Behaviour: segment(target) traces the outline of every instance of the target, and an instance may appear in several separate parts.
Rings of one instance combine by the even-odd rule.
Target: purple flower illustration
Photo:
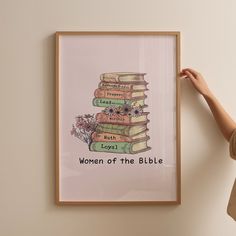
[[[103,110],[104,113],[110,116],[114,115],[116,113],[116,109],[118,109],[114,106],[108,106],[110,107],[106,107],[105,110]]]
[[[122,113],[125,115],[131,115],[132,106],[128,104],[124,104],[122,108]]]
[[[131,111],[131,115],[136,117],[140,116],[143,112],[143,110],[141,106],[136,106],[138,107],[133,107]]]
[[[76,119],[75,124],[72,125],[72,129],[70,133],[77,138],[86,143],[89,145],[90,144],[92,140],[91,139],[92,133],[96,130],[97,122],[95,117],[93,113],[93,115],[87,114],[84,115],[76,116],[75,121]]]

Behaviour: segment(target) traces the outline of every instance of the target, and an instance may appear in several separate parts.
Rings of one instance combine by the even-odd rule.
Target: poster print
[[[177,77],[179,70],[179,33],[172,32],[59,32],[56,35],[56,78],[57,92],[56,137],[57,141],[56,154],[56,200],[58,204],[105,203],[139,203],[180,204],[180,173],[179,122],[179,103],[178,99],[179,87]]]
[[[76,120],[72,127],[71,134],[88,144],[90,152],[91,151],[114,153],[120,153],[135,154],[141,152],[151,150],[147,145],[147,140],[150,138],[147,134],[148,112],[144,112],[143,109],[147,106],[144,101],[146,97],[145,92],[147,89],[147,83],[144,79],[144,73],[124,72],[112,73],[104,73],[100,75],[100,83],[94,93],[93,105],[104,109],[95,115],[88,114],[76,116],[75,120]]]

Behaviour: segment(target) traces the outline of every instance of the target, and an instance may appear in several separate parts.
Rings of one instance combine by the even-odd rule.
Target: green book
[[[134,142],[92,142],[90,145],[90,151],[100,152],[117,153],[135,154],[141,152],[147,151],[151,149],[151,148],[147,146],[147,139],[148,141],[149,137],[147,137],[143,140],[142,140]]]
[[[147,130],[147,122],[141,125],[133,125],[129,126],[125,125],[105,124],[98,124],[98,126],[96,128],[96,132],[101,133],[106,132],[104,133],[120,134],[118,135],[132,136],[136,135],[146,130]]]
[[[93,105],[96,106],[100,107],[117,106],[124,106],[122,105],[127,104],[131,106],[136,105],[134,106],[139,106],[143,107],[146,106],[144,102],[145,96],[141,96],[143,97],[134,98],[129,100],[127,99],[119,99],[101,98],[94,98],[93,101]]]

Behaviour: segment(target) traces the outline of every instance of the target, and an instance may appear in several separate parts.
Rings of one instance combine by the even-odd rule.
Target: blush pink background
[[[175,36],[132,36],[122,35],[106,36],[96,35],[90,36],[86,35],[72,36],[62,35],[60,39],[59,49],[60,53],[59,65],[60,85],[60,148],[59,152],[60,170],[60,201],[176,201],[176,184],[175,115],[175,79],[176,71],[175,50]],[[98,113],[103,109],[92,105],[95,90],[100,82],[99,77],[101,73],[115,71],[145,72],[145,81],[149,82],[146,103],[150,106],[144,111],[150,111],[148,128],[150,139],[148,143],[152,150],[134,155],[92,152],[88,150],[87,144],[70,135],[70,131],[77,115]],[[164,160],[163,165],[123,165],[119,164],[113,165],[80,165],[78,161],[79,157],[92,158],[103,158],[105,163],[108,158],[119,157],[124,157],[136,159],[140,157],[158,157]]]

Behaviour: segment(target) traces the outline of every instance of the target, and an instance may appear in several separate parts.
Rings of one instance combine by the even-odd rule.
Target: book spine
[[[124,153],[131,154],[131,148],[132,144],[127,142],[92,142],[90,146],[90,151],[102,152],[119,153]]]
[[[124,78],[128,81],[126,82],[143,81],[144,79],[144,75],[147,73],[127,73],[123,74],[109,73],[102,73],[100,77],[101,81],[108,82],[122,82],[122,78]]]
[[[112,83],[100,82],[99,84],[99,88],[104,89],[112,89],[116,90],[117,88],[117,90],[130,91],[133,89],[133,85],[131,84],[120,84]]]
[[[103,73],[102,75],[101,73],[100,79],[101,81],[114,82],[118,82],[118,77],[120,77],[116,74],[108,73]]]
[[[118,82],[122,82],[122,78],[126,78],[127,82],[139,82],[144,81],[144,74],[142,74],[136,73],[138,74],[123,75],[119,75],[118,80],[117,78]]]
[[[94,95],[96,96],[94,97],[100,98],[104,98],[121,99],[131,99],[132,97],[132,92],[115,90],[110,90],[96,89]]]
[[[140,101],[142,105],[140,106],[144,107],[148,106],[144,104],[144,100],[146,97],[146,95],[141,97],[136,97],[132,99],[121,99],[103,98],[94,98],[92,103],[93,103],[94,106],[102,107],[113,106],[123,106],[125,104],[132,106],[133,105],[137,102]]]
[[[117,116],[119,115],[112,115],[110,116],[103,113],[97,113],[96,118],[97,122],[100,123],[109,123],[113,124],[112,123],[116,124],[129,125],[131,124],[131,117],[130,117],[127,115]]]
[[[93,105],[96,106],[100,107],[115,106],[121,106],[125,104],[125,101],[127,102],[126,103],[126,104],[131,105],[132,101],[130,100],[127,101],[125,100],[117,99],[100,98],[99,98],[94,98],[93,101]]]
[[[97,132],[102,132],[116,134],[120,135],[129,136],[130,132],[129,134],[130,127],[128,126],[124,126],[120,129],[115,129],[112,127],[106,127],[98,125],[96,129]]]
[[[92,134],[92,138],[93,142],[131,142],[132,140],[132,138],[130,137],[117,134],[107,133],[99,133],[95,132]]]

